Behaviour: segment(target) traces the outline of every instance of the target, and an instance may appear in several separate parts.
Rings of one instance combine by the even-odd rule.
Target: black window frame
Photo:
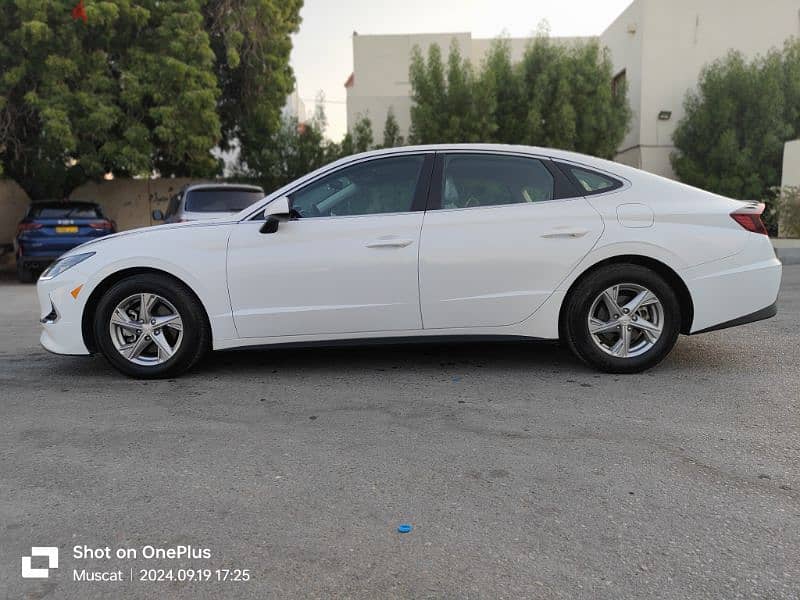
[[[531,203],[532,204],[545,204],[554,200],[570,199],[583,196],[577,190],[572,180],[566,176],[562,170],[556,167],[551,159],[540,156],[506,152],[474,151],[466,149],[441,152],[437,152],[429,187],[427,210],[449,210],[442,207],[443,182],[445,157],[452,155],[470,155],[494,157],[521,158],[540,162],[553,177],[553,198]],[[493,208],[497,206],[516,206],[520,204],[510,204],[506,205],[496,205],[454,209],[452,210],[470,210],[474,208]]]
[[[618,178],[607,173],[584,165],[555,160],[553,165],[557,166],[572,183],[581,196],[590,196],[609,193],[617,190],[621,188],[626,184]],[[572,172],[573,168],[591,173],[609,180],[613,183],[612,187],[604,189],[591,191],[586,190],[580,183]]]

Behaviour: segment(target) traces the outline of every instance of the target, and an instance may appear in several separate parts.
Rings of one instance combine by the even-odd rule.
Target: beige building
[[[781,46],[789,38],[800,35],[800,0],[636,0],[598,37],[601,43],[610,49],[615,75],[626,78],[633,117],[631,127],[620,148],[616,160],[666,176],[672,176],[669,155],[673,151],[672,135],[683,114],[683,103],[686,93],[694,87],[702,67],[736,48],[750,58]],[[378,138],[390,106],[394,110],[402,134],[406,136],[410,125],[411,90],[408,79],[409,59],[412,48],[417,44],[425,54],[430,44],[437,43],[445,52],[454,38],[462,51],[476,66],[480,64],[492,40],[473,38],[468,32],[412,35],[352,35],[354,72],[346,82],[348,130],[362,114],[370,117]],[[513,59],[521,58],[529,39],[510,39]],[[554,38],[564,44],[580,38]]]

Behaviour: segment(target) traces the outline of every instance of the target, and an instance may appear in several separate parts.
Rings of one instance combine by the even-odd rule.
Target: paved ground
[[[551,345],[482,345],[231,353],[214,355],[200,372],[175,381],[145,383],[119,377],[99,358],[65,358],[46,354],[38,348],[34,289],[6,282],[0,286],[0,589],[11,598],[210,597],[693,598],[799,598],[800,590],[800,267],[787,267],[777,319],[681,341],[665,364],[639,377],[599,375],[576,363],[565,350]],[[189,567],[250,569],[250,582],[73,583],[73,570],[122,570]],[[191,546],[210,549],[210,558],[186,560],[78,560],[72,556],[73,545],[119,548]],[[61,563],[47,580],[21,580],[19,559],[34,545],[60,547]],[[415,526],[410,534],[395,533],[400,522]]]

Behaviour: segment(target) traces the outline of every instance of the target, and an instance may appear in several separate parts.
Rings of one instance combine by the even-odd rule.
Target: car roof
[[[248,184],[224,183],[203,183],[199,184],[188,184],[183,188],[183,192],[199,189],[238,190],[242,190],[263,192],[264,190],[259,186]]]

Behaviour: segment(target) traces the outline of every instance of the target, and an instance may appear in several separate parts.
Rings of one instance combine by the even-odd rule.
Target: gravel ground
[[[800,266],[787,266],[776,319],[681,340],[672,355],[657,369],[638,376],[600,375],[577,363],[564,348],[548,344],[480,344],[217,353],[197,372],[173,381],[141,382],[119,376],[101,359],[51,356],[39,348],[34,287],[0,281],[0,593],[10,598],[263,598],[267,597],[624,598],[800,598]],[[45,579],[21,579],[19,558],[35,546],[58,546],[61,564]],[[140,569],[208,568],[212,582],[138,582]],[[145,559],[143,547],[174,548],[187,545],[210,550],[208,558]],[[75,571],[121,573],[130,582],[75,582]],[[110,547],[111,559],[76,559],[73,546]],[[217,569],[249,569],[250,581],[217,581]],[[114,551],[135,548],[137,559],[116,559]],[[411,533],[396,533],[400,523],[414,525]]]

